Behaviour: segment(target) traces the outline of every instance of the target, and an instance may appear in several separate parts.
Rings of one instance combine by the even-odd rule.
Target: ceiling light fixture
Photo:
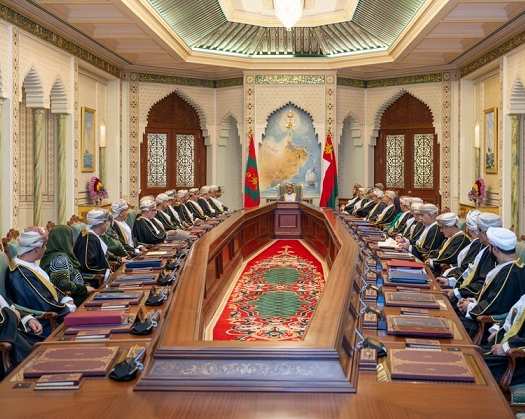
[[[286,29],[290,31],[293,26],[297,23],[302,16],[303,12],[304,4],[304,0],[273,0],[275,12],[276,17],[278,18]]]

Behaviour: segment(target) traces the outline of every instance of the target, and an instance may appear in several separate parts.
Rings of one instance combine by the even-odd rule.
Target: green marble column
[[[520,119],[518,115],[511,115],[511,177],[512,181],[511,188],[511,215],[512,225],[514,226],[514,230],[519,237],[521,233],[520,230],[519,207],[519,202],[520,198],[519,193],[519,171],[520,149]]]
[[[57,117],[56,131],[57,145],[57,219],[59,224],[65,224],[68,220],[66,212],[67,202],[67,172],[66,149],[67,114],[58,114]]]
[[[45,175],[45,144],[47,139],[46,120],[46,110],[42,108],[35,108],[33,111],[33,166],[34,170],[33,189],[33,224],[39,226],[45,225],[45,222],[42,217],[42,202],[43,186]]]

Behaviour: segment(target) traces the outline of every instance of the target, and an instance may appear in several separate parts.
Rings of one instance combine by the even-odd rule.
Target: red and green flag
[[[320,203],[320,207],[327,207],[336,208],[336,197],[338,193],[337,178],[337,172],[336,163],[331,134],[329,133],[327,136],[323,152],[322,161],[322,168],[324,173]]]
[[[259,180],[257,166],[256,156],[255,152],[254,143],[253,133],[249,133],[249,149],[246,167],[245,179],[244,200],[244,208],[250,208],[259,206],[260,202]]]

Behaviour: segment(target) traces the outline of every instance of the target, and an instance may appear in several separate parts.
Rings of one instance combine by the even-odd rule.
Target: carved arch
[[[26,97],[26,106],[33,108],[46,108],[46,101],[44,97],[44,91],[41,77],[33,66],[32,66],[26,75],[23,80],[23,88],[25,89]]]
[[[51,89],[50,94],[50,105],[52,113],[68,113],[68,101],[65,87],[60,77],[57,77]]]

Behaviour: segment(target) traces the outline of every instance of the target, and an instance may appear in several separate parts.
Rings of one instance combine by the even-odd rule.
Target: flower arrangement
[[[103,199],[108,197],[108,194],[103,184],[99,178],[95,176],[92,176],[88,184],[88,194],[92,203],[96,205],[100,205]]]
[[[475,204],[476,208],[480,207],[486,200],[487,194],[485,182],[482,178],[478,178],[474,183],[471,189],[468,194],[469,199]]]

